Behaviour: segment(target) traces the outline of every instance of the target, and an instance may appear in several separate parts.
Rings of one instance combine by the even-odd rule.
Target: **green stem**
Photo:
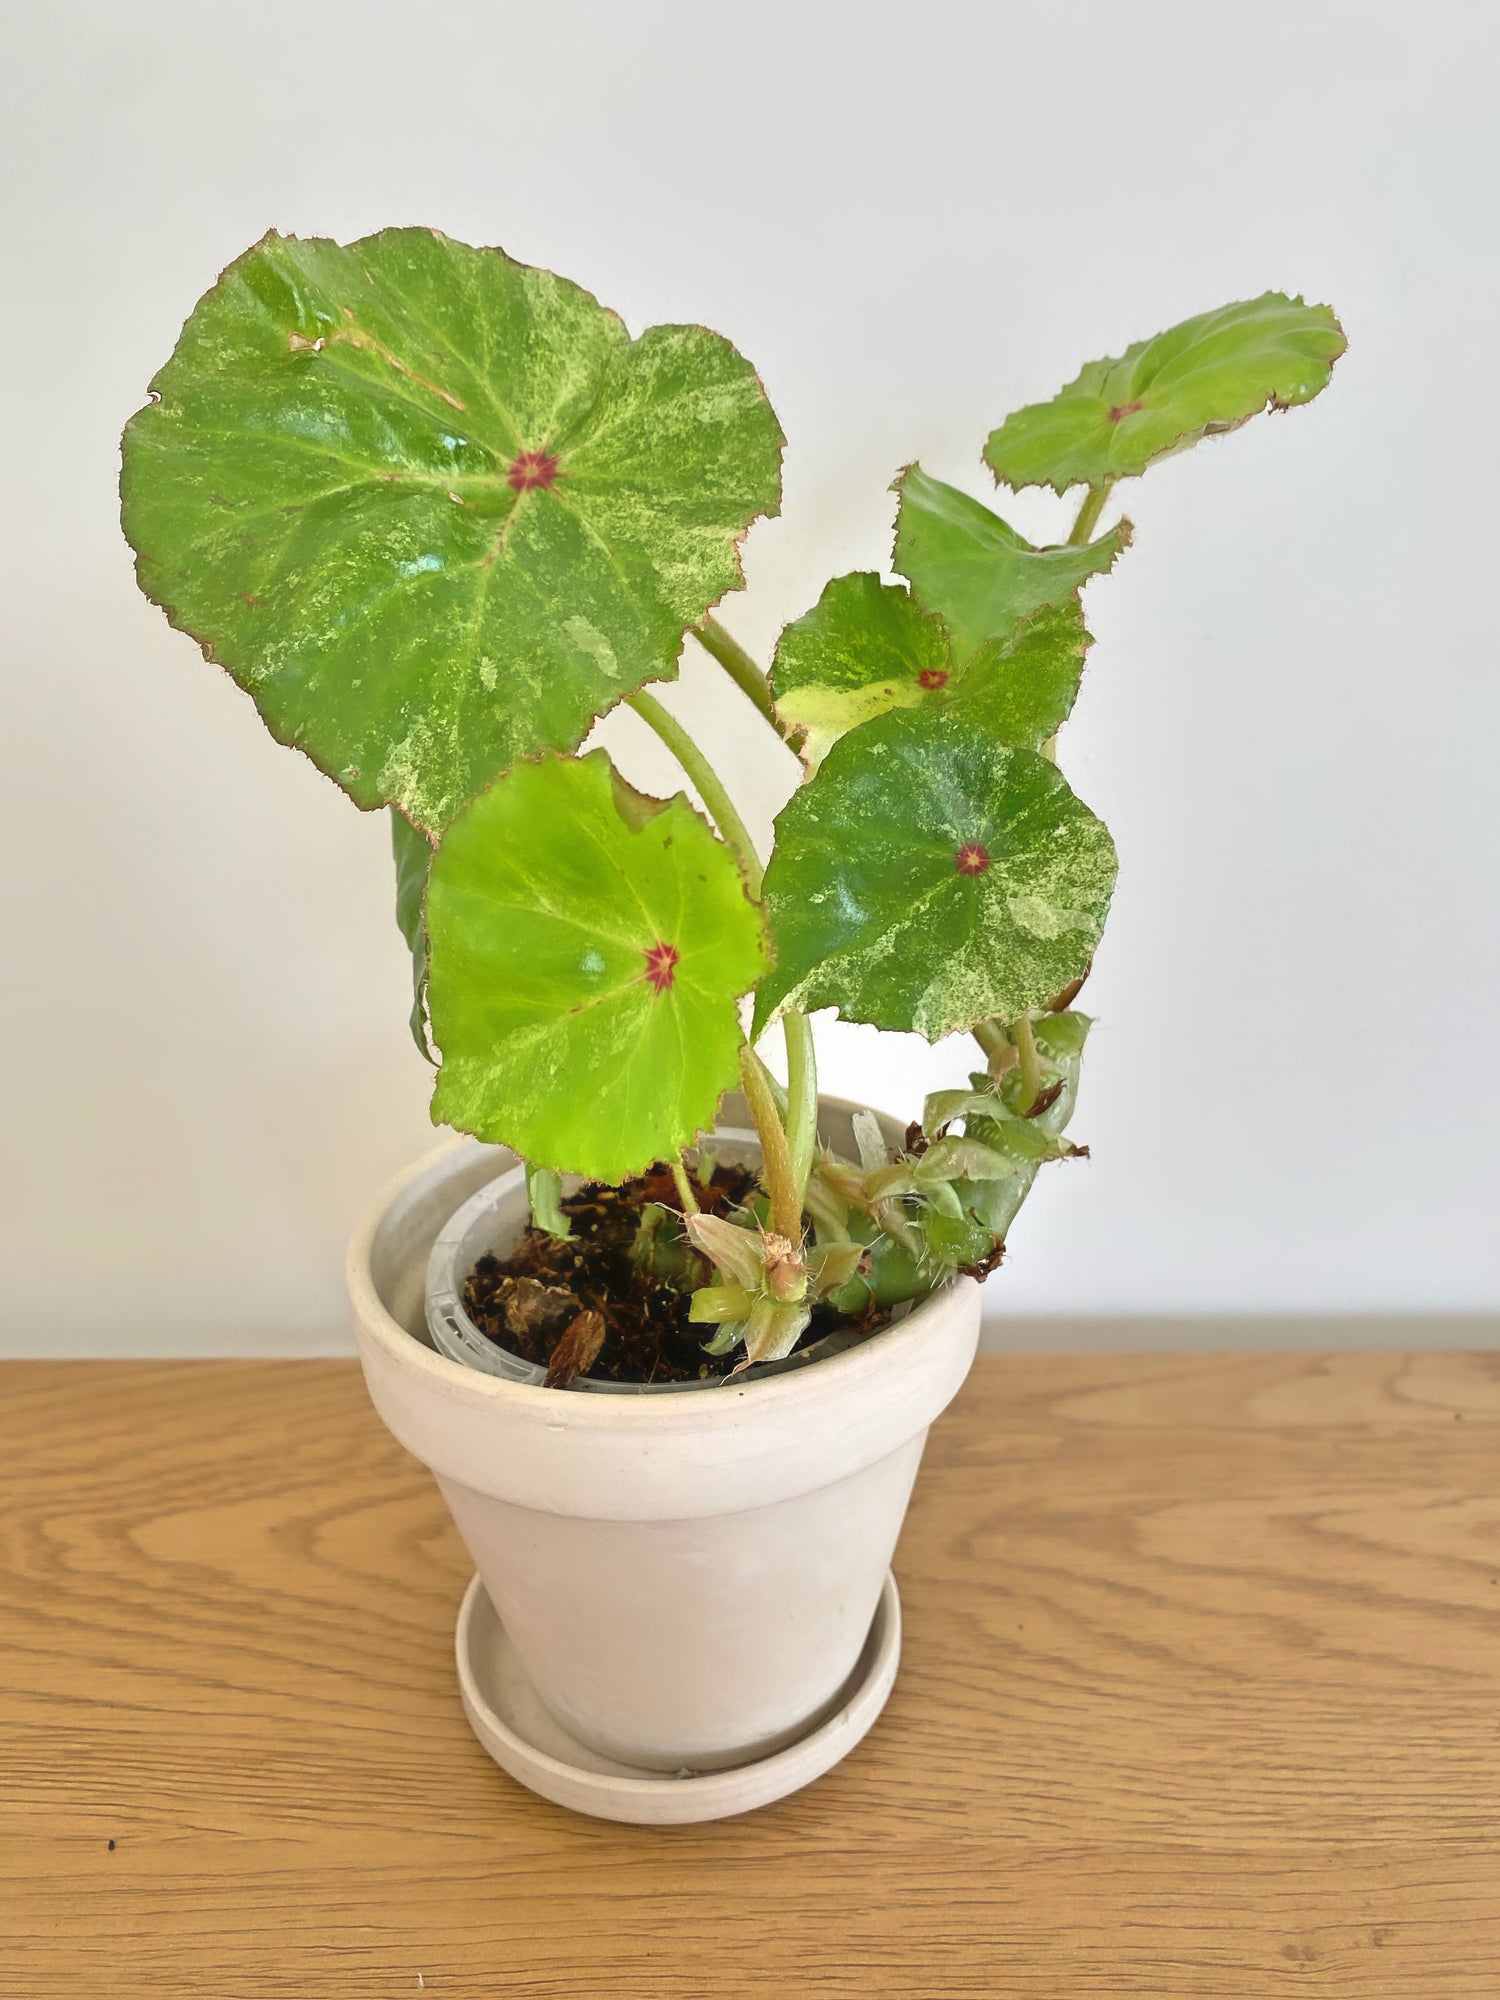
[[[670,1166],[674,1182],[685,1214],[700,1214],[700,1209],[693,1192],[680,1151],[671,1158]]]
[[[1029,1015],[1022,1013],[1010,1025],[1010,1038],[1020,1057],[1021,1079],[1021,1093],[1017,1108],[1023,1116],[1028,1113],[1039,1095],[1041,1084],[1040,1060]]]
[[[1102,484],[1089,487],[1067,540],[1067,546],[1077,546],[1085,543],[1090,539],[1108,497],[1111,482],[1106,481]]]
[[[778,1232],[800,1244],[803,1204],[816,1146],[818,1106],[815,1049],[808,1016],[792,1009],[784,1019],[789,1081],[785,1097],[756,1054],[747,1048],[742,1059],[746,1095],[761,1139],[767,1187]],[[737,855],[754,897],[762,894],[763,870],[746,827],[716,772],[683,726],[652,696],[642,690],[628,703],[667,746],[697,789],[720,832]],[[698,638],[781,734],[767,683],[751,658],[717,622],[707,617],[695,631]],[[697,1211],[679,1158],[672,1168],[678,1191],[688,1213]]]
[[[788,1103],[786,1091],[774,1074],[767,1070],[766,1077],[773,1096],[778,1115],[785,1126],[788,1116]]]
[[[748,652],[711,616],[707,616],[692,631],[704,648],[724,669],[778,733],[782,733],[767,679]]]
[[[798,1010],[789,1010],[783,1021],[788,1068],[787,1111],[786,1126],[798,1213],[802,1212],[817,1141],[818,1108],[816,1058],[811,1022],[806,1014]]]
[[[628,704],[667,746],[697,789],[724,840],[735,852],[755,898],[760,898],[763,870],[747,829],[715,771],[683,726],[651,695],[643,691],[628,699]]]
[[[801,1201],[797,1193],[789,1143],[777,1111],[770,1078],[763,1063],[748,1043],[743,1043],[740,1052],[742,1085],[761,1144],[763,1181],[769,1198],[773,1230],[798,1248],[802,1240]]]
[[[976,1024],[972,1031],[986,1057],[992,1059],[1006,1047],[1010,1046],[1010,1040],[1003,1022],[996,1019],[987,1019]]]

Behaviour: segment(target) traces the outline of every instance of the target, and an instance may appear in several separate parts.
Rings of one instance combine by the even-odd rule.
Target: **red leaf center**
[[[973,876],[983,873],[991,867],[991,857],[986,847],[978,843],[966,843],[957,850],[955,857],[955,867],[962,875]]]
[[[555,483],[559,472],[559,458],[542,450],[522,451],[508,469],[506,476],[509,484],[520,493],[540,488],[550,489]]]
[[[939,689],[947,684],[949,677],[947,670],[936,668],[929,668],[921,671],[918,677],[920,686],[927,690]]]
[[[646,964],[645,977],[657,993],[665,993],[673,986],[679,954],[674,945],[660,940],[644,953]]]
[[[1139,412],[1143,407],[1142,401],[1138,399],[1122,405],[1111,407],[1108,414],[1108,420],[1112,423],[1117,423],[1124,417]]]

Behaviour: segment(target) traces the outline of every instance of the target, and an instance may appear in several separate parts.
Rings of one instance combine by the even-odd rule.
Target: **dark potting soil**
[[[660,1165],[618,1187],[590,1183],[560,1204],[574,1231],[564,1240],[532,1225],[514,1254],[502,1261],[490,1253],[481,1258],[464,1283],[464,1307],[479,1330],[505,1349],[547,1369],[549,1385],[563,1387],[578,1375],[628,1383],[664,1383],[722,1378],[742,1360],[744,1351],[714,1356],[702,1350],[716,1329],[688,1321],[690,1290],[719,1281],[708,1262],[684,1247],[685,1281],[677,1285],[640,1266],[631,1255],[648,1203],[680,1211],[678,1192],[668,1167]],[[745,1204],[756,1191],[756,1176],[746,1167],[720,1164],[706,1185],[693,1179],[693,1192],[703,1212],[722,1215]],[[820,1303],[798,1347],[809,1345],[841,1327],[872,1331],[887,1316],[876,1307],[855,1318]]]

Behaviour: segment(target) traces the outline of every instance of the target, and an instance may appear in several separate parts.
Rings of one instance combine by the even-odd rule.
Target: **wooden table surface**
[[[885,1718],[842,1767],[809,1790],[744,1820],[656,1831],[581,1820],[525,1794],[492,1765],[467,1731],[454,1683],[450,1632],[468,1564],[427,1474],[382,1431],[351,1362],[8,1364],[0,1380],[0,1993],[35,2000],[384,2000],[407,1995],[653,2000],[899,1996],[907,2000],[1386,1996],[1394,2000],[1500,1996],[1500,1356],[987,1359],[934,1434],[897,1564],[907,1613],[903,1673]]]

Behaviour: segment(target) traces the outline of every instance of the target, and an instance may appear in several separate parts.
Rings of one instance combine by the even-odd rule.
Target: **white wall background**
[[[1049,394],[1084,361],[1192,312],[1275,285],[1336,303],[1352,344],[1324,401],[1162,467],[1128,494],[1138,545],[1088,602],[1097,645],[1062,761],[1120,843],[1122,886],[1088,999],[1099,1018],[1078,1128],[1094,1160],[1044,1176],[992,1298],[1010,1316],[1478,1313],[1496,1308],[1497,680],[1486,586],[1499,435],[1496,91],[1500,13],[1486,5],[1266,0],[1250,14],[1179,0],[1089,5],[680,0],[209,5],[58,0],[14,16],[4,60],[6,387],[3,458],[5,878],[3,1336],[11,1352],[313,1350],[341,1345],[340,1243],[371,1190],[430,1139],[424,1070],[406,1041],[407,965],[391,919],[386,829],[262,733],[248,702],[136,594],[115,519],[116,436],[216,270],[268,227],[347,238],[394,221],[428,223],[574,275],[641,325],[703,318],[757,362],[791,439],[784,517],[751,535],[748,590],[724,620],[762,653],[833,572],[886,560],[894,469],[911,458],[983,495],[980,441],[1010,407]],[[700,726],[764,831],[794,772],[702,661],[670,699]],[[835,1026],[823,1038],[827,1086],[906,1112],[966,1056]],[[1019,525],[1058,539],[1066,516],[1032,496]],[[665,756],[631,735],[637,774],[671,788]]]

